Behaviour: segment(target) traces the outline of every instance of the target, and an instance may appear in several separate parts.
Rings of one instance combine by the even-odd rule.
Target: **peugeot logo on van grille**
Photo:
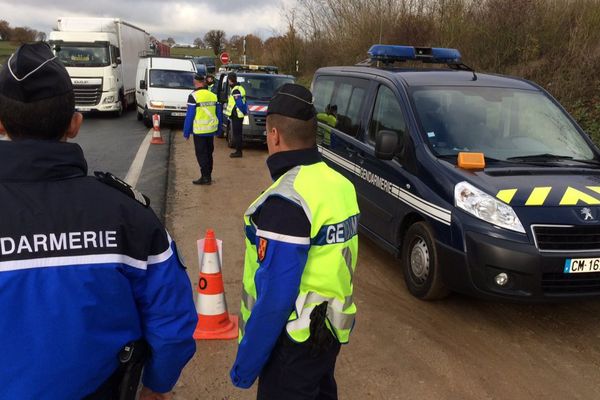
[[[587,207],[585,207],[580,210],[580,214],[584,221],[591,221],[595,220],[594,215],[593,217],[591,208]]]

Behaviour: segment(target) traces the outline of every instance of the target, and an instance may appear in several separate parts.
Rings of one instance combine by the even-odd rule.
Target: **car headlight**
[[[115,96],[107,96],[103,101],[104,104],[114,103],[115,101]]]
[[[249,116],[247,115],[245,115],[243,119],[243,125],[250,125],[250,123]]]
[[[512,208],[506,204],[468,183],[463,181],[459,183],[455,186],[455,206],[476,217],[487,222],[500,227],[522,233],[526,233],[518,217]]]
[[[164,102],[160,101],[150,101],[150,107],[157,109],[164,109]]]

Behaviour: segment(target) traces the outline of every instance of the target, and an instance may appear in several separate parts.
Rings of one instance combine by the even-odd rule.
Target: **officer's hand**
[[[169,400],[173,399],[171,393],[158,393],[154,392],[148,388],[147,387],[143,387],[140,393],[139,400]]]

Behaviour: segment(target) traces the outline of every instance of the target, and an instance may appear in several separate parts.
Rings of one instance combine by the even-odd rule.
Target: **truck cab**
[[[64,64],[72,80],[74,90],[76,109],[81,112],[97,111],[102,112],[111,112],[118,116],[135,101],[135,70],[140,52],[149,51],[149,35],[142,30],[118,19],[108,18],[59,18],[58,23],[58,30],[50,32],[49,43],[58,59]]]
[[[266,143],[266,118],[269,101],[274,94],[283,84],[295,82],[295,78],[290,75],[283,75],[276,73],[275,67],[268,67],[268,69],[263,69],[259,66],[242,66],[236,65],[236,67],[222,70],[215,85],[217,86],[217,95],[224,108],[226,107],[229,95],[230,89],[227,82],[227,76],[228,72],[235,71],[238,79],[238,83],[243,86],[246,91],[246,97],[248,108],[248,113],[243,121],[243,130],[242,136],[243,142],[249,142]],[[224,123],[223,131],[228,143],[229,147],[233,147],[233,139],[230,131],[229,120],[225,118]]]
[[[487,298],[523,301],[546,301],[600,296],[600,155],[598,149],[572,118],[550,94],[533,82],[506,76],[478,73],[462,63],[460,53],[453,49],[376,45],[371,48],[368,61],[357,66],[320,68],[315,74],[312,86],[319,124],[318,145],[324,160],[354,183],[361,211],[360,223],[363,233],[399,258],[408,290],[420,299],[440,299],[453,290]]]

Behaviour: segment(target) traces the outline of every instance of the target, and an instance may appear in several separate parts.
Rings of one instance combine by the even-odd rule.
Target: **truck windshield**
[[[157,88],[182,89],[192,90],[195,88],[193,82],[194,72],[173,70],[161,70],[155,69],[150,71],[150,87]]]
[[[504,88],[470,87],[428,87],[414,89],[411,94],[421,125],[434,151],[440,156],[454,155],[460,152],[482,152],[488,157],[499,160],[504,160],[543,155],[552,155],[554,160],[559,158],[583,160],[594,160],[594,152],[568,117],[552,100],[540,92],[534,91]]]
[[[269,101],[276,90],[286,83],[294,83],[294,79],[291,77],[267,75],[262,76],[240,76],[238,80],[246,91],[246,97],[249,99]]]
[[[60,61],[67,67],[103,67],[111,64],[109,49],[107,45],[85,45],[61,44],[54,47],[54,51]]]

